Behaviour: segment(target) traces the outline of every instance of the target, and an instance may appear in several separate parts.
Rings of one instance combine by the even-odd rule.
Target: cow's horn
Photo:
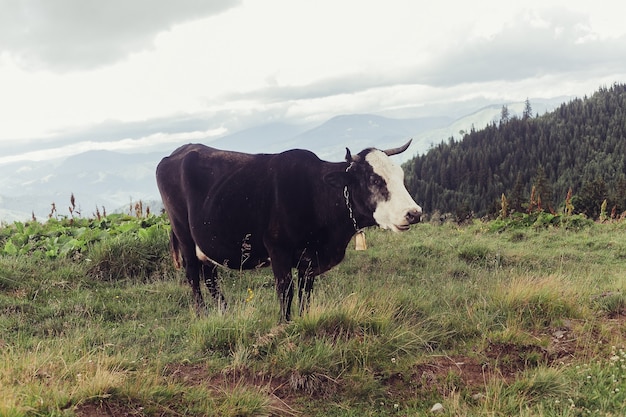
[[[400,147],[390,149],[382,151],[387,155],[390,156],[398,154],[403,152],[408,148],[412,141],[412,139],[410,139],[406,144]]]

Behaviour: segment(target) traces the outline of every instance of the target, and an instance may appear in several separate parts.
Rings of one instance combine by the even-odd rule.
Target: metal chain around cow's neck
[[[357,222],[353,212],[352,205],[351,205],[348,187],[348,185],[344,186],[344,195],[346,206],[348,210],[350,219],[352,220],[355,231],[358,232],[360,231],[357,225]]]
[[[348,187],[346,184],[344,187],[344,192],[343,192],[347,209],[348,209],[350,219],[352,220],[354,228],[357,233],[361,230],[358,227],[356,219],[353,212],[352,205],[350,201],[350,197]],[[353,166],[355,162],[353,160],[346,169],[345,172],[347,173]]]

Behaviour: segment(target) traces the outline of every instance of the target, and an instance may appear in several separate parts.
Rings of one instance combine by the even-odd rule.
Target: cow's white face
[[[372,150],[366,155],[365,159],[372,168],[373,173],[368,180],[368,187],[371,194],[371,202],[375,209],[373,213],[374,220],[382,229],[389,229],[396,232],[408,230],[410,225],[419,221],[423,210],[411,197],[404,184],[404,173],[401,167],[393,164],[389,157],[381,150]]]

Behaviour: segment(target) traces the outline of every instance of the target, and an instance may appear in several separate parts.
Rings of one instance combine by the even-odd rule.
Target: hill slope
[[[570,187],[573,191],[575,211],[597,218],[603,200],[618,213],[626,211],[626,85],[616,84],[608,88],[602,88],[591,97],[573,100],[540,117],[517,117],[492,123],[483,130],[472,131],[459,141],[452,139],[431,149],[425,154],[414,158],[405,164],[409,191],[428,213],[437,210],[444,212],[470,211],[479,216],[495,212],[499,207],[501,195],[505,193],[511,203],[510,207],[520,212],[529,200],[532,188],[536,188],[535,199],[540,197],[543,208],[556,210],[564,201]]]

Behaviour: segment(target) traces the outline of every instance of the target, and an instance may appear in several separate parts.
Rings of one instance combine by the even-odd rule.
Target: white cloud
[[[153,40],[156,34],[184,22],[219,13],[238,4],[238,0],[179,0],[175,2],[165,1],[139,0],[128,1],[122,0],[56,0],[52,2],[44,0],[5,1],[0,4],[2,11],[0,15],[0,48],[13,54],[22,66],[32,69],[51,69],[57,71],[70,71],[90,69],[122,60],[130,53],[153,48]]]
[[[133,1],[27,0],[20,2],[0,0],[0,112],[4,116],[0,131],[0,146],[34,150],[43,139],[60,141],[59,152],[72,150],[67,141],[113,146],[126,137],[137,141],[157,134],[154,120],[206,119],[206,126],[170,129],[161,123],[163,135],[219,129],[237,129],[263,120],[320,121],[337,114],[412,109],[414,115],[429,115],[434,104],[480,98],[502,101],[537,97],[590,94],[602,84],[626,81],[626,35],[621,2],[554,1],[530,0],[520,3],[485,0],[474,2],[416,2],[411,0],[309,1],[281,0],[216,1],[188,0],[177,2],[150,0]],[[133,127],[132,137],[109,129],[109,121]],[[81,131],[98,139],[76,136]]]
[[[165,144],[172,144],[174,145],[190,141],[206,141],[226,133],[225,128],[219,128],[206,131],[201,131],[187,132],[175,134],[157,133],[148,136],[137,138],[128,138],[112,141],[92,141],[88,140],[54,148],[50,148],[32,151],[4,157],[0,156],[0,164],[22,161],[41,161],[74,155],[93,150],[127,151],[142,152],[143,149]]]

